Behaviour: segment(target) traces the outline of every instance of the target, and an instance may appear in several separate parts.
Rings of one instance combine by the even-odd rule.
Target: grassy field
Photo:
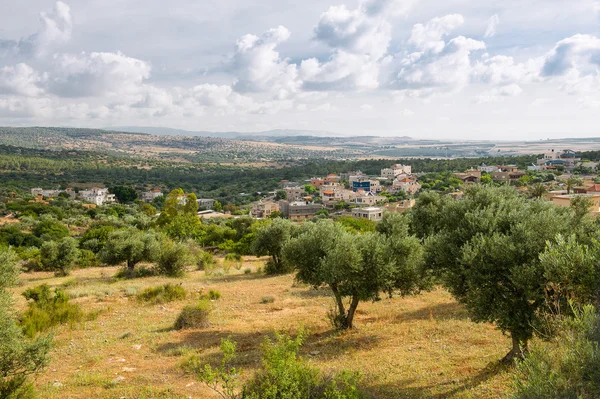
[[[49,367],[35,381],[41,398],[215,398],[219,397],[181,369],[181,365],[192,356],[198,356],[207,363],[216,364],[220,361],[219,351],[220,339],[229,337],[238,342],[239,364],[247,379],[260,365],[260,344],[276,330],[293,334],[301,328],[311,331],[302,352],[310,362],[324,371],[345,369],[358,370],[364,375],[362,386],[376,398],[497,398],[503,396],[510,384],[510,373],[498,366],[498,361],[509,350],[510,342],[490,324],[473,324],[464,311],[445,290],[439,289],[415,297],[386,299],[377,303],[364,303],[359,306],[355,331],[342,333],[332,332],[326,315],[333,303],[326,290],[316,290],[294,283],[293,276],[267,277],[255,271],[264,264],[260,259],[246,258],[242,270],[219,276],[207,276],[201,271],[190,272],[183,280],[157,277],[130,280],[115,280],[116,268],[97,268],[75,271],[71,277],[56,278],[50,273],[22,274],[22,285],[13,290],[20,310],[27,305],[19,294],[27,288],[46,283],[53,287],[62,286],[84,309],[102,311],[96,320],[72,326],[61,326],[55,332],[55,342]],[[180,309],[211,289],[219,290],[223,297],[215,302],[210,327],[197,330],[174,331],[172,327]],[[139,304],[134,295],[147,287],[160,285],[167,282],[182,284],[189,293],[187,300],[158,305]],[[252,269],[252,273],[244,274],[246,268]]]

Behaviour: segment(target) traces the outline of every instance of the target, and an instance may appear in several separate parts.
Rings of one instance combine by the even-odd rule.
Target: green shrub
[[[137,300],[141,302],[145,302],[153,304],[160,304],[185,299],[186,295],[185,289],[180,285],[175,285],[168,283],[164,285],[156,287],[151,287],[147,288],[141,292],[136,295]]]
[[[184,329],[201,328],[209,327],[209,316],[212,308],[209,300],[202,299],[196,304],[187,306],[183,308],[175,323],[174,328],[178,330]]]
[[[221,298],[221,294],[219,291],[210,289],[208,296],[210,300],[217,300]]]
[[[174,277],[181,277],[185,272],[185,268],[189,260],[189,254],[187,246],[181,243],[175,242],[169,239],[163,239],[160,244],[160,248],[156,266],[158,274]]]
[[[540,341],[534,342],[529,353],[525,359],[517,364],[514,380],[515,391],[513,398],[518,399],[549,399],[560,398],[591,399],[600,397],[600,317],[592,306],[588,305],[581,310],[574,309],[574,318],[562,318],[558,323],[558,331],[553,339],[545,342]]]
[[[97,315],[93,314],[86,315],[77,304],[70,303],[69,296],[63,291],[56,288],[52,294],[48,285],[45,284],[40,286],[26,290],[22,295],[29,300],[28,307],[21,318],[21,325],[26,336],[33,337],[39,332],[43,331],[60,324],[71,324],[82,321],[92,319]]]
[[[228,270],[232,267],[237,270],[240,270],[243,264],[241,255],[240,255],[236,253],[230,253],[225,256],[225,258],[223,264],[223,269]]]
[[[272,303],[275,301],[275,298],[271,296],[265,296],[263,297],[262,297],[260,302],[263,304],[267,304]]]
[[[211,253],[204,251],[200,251],[197,255],[196,259],[197,259],[196,263],[197,263],[198,270],[205,270],[209,269],[215,265],[216,265],[216,261],[214,257]]]
[[[80,249],[80,254],[78,262],[77,262],[79,267],[82,268],[96,267],[100,264],[97,258],[95,253],[93,251],[86,249],[82,249],[81,251]]]
[[[200,380],[219,393],[225,398],[232,399],[359,399],[367,397],[357,388],[360,378],[357,373],[343,371],[336,375],[323,375],[318,369],[311,366],[303,359],[299,357],[299,351],[303,341],[304,334],[300,333],[295,339],[282,334],[276,334],[275,340],[267,339],[263,346],[262,368],[255,375],[241,390],[237,388],[241,371],[232,366],[236,359],[236,344],[228,340],[222,340],[221,349],[224,355],[220,367],[214,369],[209,365],[201,366],[197,358],[192,358],[188,363],[186,368],[196,374]]]
[[[246,268],[245,270],[244,268],[244,274],[251,274],[252,270],[250,268]]]

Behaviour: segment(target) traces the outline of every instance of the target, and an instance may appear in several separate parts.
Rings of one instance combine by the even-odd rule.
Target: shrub
[[[271,296],[265,296],[263,297],[262,297],[260,302],[263,304],[267,304],[272,303],[275,301],[275,298]]]
[[[48,329],[59,324],[74,323],[95,318],[94,314],[87,315],[83,312],[78,304],[71,303],[68,295],[61,290],[55,289],[53,294],[47,284],[26,290],[22,295],[29,300],[28,307],[21,318],[21,325],[26,336],[33,337],[37,333]]]
[[[147,302],[153,304],[160,304],[180,300],[185,299],[186,295],[185,289],[180,285],[175,285],[168,283],[161,286],[155,287],[151,287],[147,288],[141,292],[136,295],[137,300],[141,302]]]
[[[304,335],[302,333],[294,339],[282,334],[276,334],[275,340],[267,339],[263,346],[262,368],[239,392],[238,385],[240,370],[232,366],[235,361],[236,344],[228,340],[222,340],[221,348],[224,355],[220,367],[214,369],[209,365],[201,366],[195,357],[186,365],[189,370],[194,371],[200,380],[219,393],[225,398],[232,399],[278,399],[282,398],[293,399],[359,399],[367,397],[358,390],[359,375],[355,373],[344,371],[337,375],[326,376],[320,373],[318,369],[311,366],[303,359],[299,357],[299,350],[302,344]]]
[[[82,249],[81,251],[80,249],[80,254],[79,259],[77,263],[80,268],[86,268],[99,266],[99,262],[97,258],[95,253],[93,251],[86,249]]]
[[[252,270],[250,268],[246,268],[245,270],[244,268],[244,274],[251,274]]]
[[[198,255],[197,254],[197,259],[196,263],[197,263],[198,270],[205,270],[209,269],[215,265],[216,261],[214,257],[211,253],[204,251],[200,251]]]
[[[160,274],[172,277],[178,277],[183,275],[189,259],[189,253],[186,245],[174,242],[169,239],[163,239],[160,244],[160,248],[156,266],[158,274]]]
[[[230,253],[225,256],[225,258],[223,264],[223,268],[227,270],[231,268],[232,267],[236,269],[236,270],[240,270],[243,264],[241,255],[240,255],[236,253]]]
[[[526,358],[518,363],[514,380],[515,392],[513,398],[518,399],[526,399],[530,398],[541,399],[566,398],[591,399],[600,397],[600,318],[593,306],[587,305],[581,310],[574,309],[574,318],[564,318],[558,322],[558,332],[554,338],[547,342],[535,342]]]
[[[210,300],[202,299],[196,304],[187,306],[183,308],[176,321],[174,327],[176,330],[196,328],[204,328],[209,326],[209,317],[211,310]]]
[[[61,239],[60,241],[48,241],[43,244],[40,251],[41,262],[45,269],[54,271],[57,276],[65,276],[69,275],[73,267],[73,265],[79,258],[80,254],[75,239],[69,237]]]
[[[219,291],[211,289],[208,294],[208,298],[211,300],[217,300],[221,298],[221,294]]]

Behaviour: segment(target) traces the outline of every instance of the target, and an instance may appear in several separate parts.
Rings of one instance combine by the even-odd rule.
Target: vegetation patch
[[[155,287],[150,287],[137,294],[136,297],[137,301],[153,304],[160,304],[185,299],[187,294],[185,289],[180,285],[176,285],[169,283],[164,285]]]
[[[205,328],[210,325],[209,318],[212,308],[209,300],[203,299],[202,298],[199,302],[193,305],[189,305],[183,308],[176,321],[174,327],[177,330],[199,328]]]

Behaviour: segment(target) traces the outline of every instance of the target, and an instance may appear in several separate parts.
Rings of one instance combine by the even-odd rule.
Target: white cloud
[[[371,111],[373,110],[373,106],[370,104],[362,104],[360,107],[361,110],[367,112]]]
[[[353,90],[376,89],[379,85],[379,63],[372,60],[369,56],[354,54],[343,51],[337,51],[327,62],[321,63],[315,58],[302,61],[300,69],[300,75],[303,80],[305,89],[310,90]]]
[[[514,84],[498,87],[497,87],[483,93],[476,98],[476,102],[480,104],[487,103],[496,102],[501,100],[507,97],[514,97],[518,96],[522,94],[523,90],[518,84]]]
[[[439,52],[445,47],[445,42],[441,39],[449,34],[464,23],[464,17],[459,14],[453,14],[442,17],[436,17],[429,21],[426,25],[420,24],[416,24],[413,28],[409,39],[409,43],[414,45],[421,51],[432,51]]]
[[[291,64],[286,60],[281,58],[275,47],[289,39],[290,33],[285,27],[280,26],[267,31],[260,37],[249,34],[244,36],[237,41],[232,64],[236,77],[233,88],[238,92],[270,92],[282,99],[287,97],[298,90],[300,83],[297,79],[297,69],[295,64]]]
[[[45,91],[39,86],[48,78],[44,75],[39,73],[28,65],[23,63],[21,63],[14,66],[7,66],[0,69],[0,95],[5,94],[14,94],[29,97],[33,97],[41,95]]]
[[[10,97],[8,98],[0,98],[0,117],[15,118],[51,117],[53,114],[51,100],[47,98],[26,98]]]
[[[498,25],[500,24],[500,19],[498,15],[499,14],[495,14],[488,19],[488,23],[486,31],[484,35],[485,38],[490,38],[496,35]]]
[[[52,93],[62,97],[86,97],[112,95],[116,96],[135,95],[140,91],[142,82],[150,77],[151,66],[144,61],[126,56],[121,53],[98,53],[94,52],[89,54],[84,52],[76,55],[68,54],[56,55],[54,61],[54,70],[48,87]]]
[[[67,4],[60,1],[57,1],[53,10],[49,13],[43,12],[40,15],[40,26],[38,31],[27,37],[22,38],[18,41],[10,40],[0,40],[0,56],[34,55],[41,56],[49,53],[57,47],[66,43],[71,39],[72,33],[72,20],[70,8]]]
[[[481,59],[477,61],[473,68],[473,75],[472,79],[477,82],[495,85],[504,85],[514,83],[520,83],[531,82],[538,79],[541,63],[539,59],[531,59],[523,63],[515,62],[514,58],[510,56],[499,55],[491,57],[485,54]]]

